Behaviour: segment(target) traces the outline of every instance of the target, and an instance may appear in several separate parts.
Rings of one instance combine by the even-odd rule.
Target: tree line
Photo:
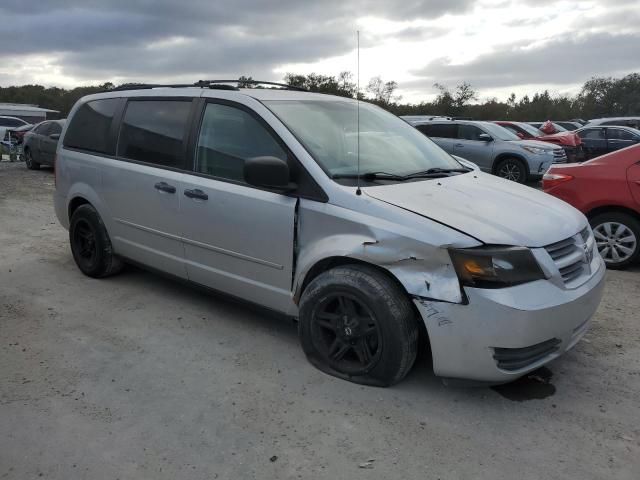
[[[351,72],[346,71],[334,76],[313,73],[306,75],[287,73],[283,79],[286,84],[311,91],[361,99],[374,103],[398,115],[436,115],[469,117],[480,120],[500,119],[517,120],[534,120],[583,118],[587,119],[605,116],[640,116],[640,73],[632,73],[621,78],[605,77],[595,77],[585,82],[577,95],[554,95],[547,90],[518,98],[513,92],[506,101],[495,98],[479,101],[479,93],[470,83],[464,82],[452,88],[438,83],[433,86],[439,91],[434,100],[417,103],[402,103],[402,97],[397,94],[399,84],[395,81],[386,81],[379,77],[372,78],[359,92]],[[68,89],[35,85],[0,87],[0,102],[37,104],[42,107],[60,111],[60,116],[65,117],[78,99],[85,95],[111,90],[116,86],[110,82],[95,86],[87,86]],[[259,87],[252,83],[252,77],[239,77],[238,87]]]

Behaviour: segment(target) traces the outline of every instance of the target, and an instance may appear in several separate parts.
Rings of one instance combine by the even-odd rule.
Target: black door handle
[[[155,188],[156,189],[163,192],[170,193],[172,194],[176,192],[176,188],[174,186],[170,185],[163,181],[163,182],[156,183],[154,186]]]
[[[194,189],[192,190],[185,190],[183,194],[189,198],[191,198],[203,200],[208,200],[208,196],[206,193],[199,189]]]

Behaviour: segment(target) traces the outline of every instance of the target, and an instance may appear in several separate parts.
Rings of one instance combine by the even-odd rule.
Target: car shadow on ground
[[[115,278],[122,281],[145,285],[161,295],[170,295],[177,302],[220,315],[233,317],[239,329],[246,330],[247,335],[255,335],[268,334],[283,344],[283,348],[296,349],[299,353],[295,361],[306,361],[298,342],[297,323],[294,319],[239,299],[179,280],[142,269],[136,266],[128,265],[123,273]],[[544,367],[533,372],[514,382],[497,386],[478,384],[455,384],[445,385],[440,377],[434,375],[430,349],[424,342],[419,351],[414,367],[403,381],[391,388],[396,392],[405,391],[413,395],[433,395],[454,398],[463,398],[470,402],[483,401],[488,397],[496,399],[496,393],[507,399],[519,402],[529,400],[547,398],[555,393],[555,387],[551,384],[552,373],[548,368]],[[208,316],[208,321],[215,325],[215,316]],[[334,377],[331,381],[345,382]]]

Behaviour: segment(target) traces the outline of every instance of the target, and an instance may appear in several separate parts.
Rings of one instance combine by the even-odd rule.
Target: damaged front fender
[[[294,298],[298,300],[306,278],[313,266],[329,258],[345,257],[382,267],[391,273],[412,296],[454,303],[463,303],[463,294],[448,252],[449,247],[470,247],[479,244],[476,240],[436,222],[405,212],[396,212],[393,222],[329,204],[318,204],[314,202],[302,202],[299,210],[298,223],[296,271],[294,277]]]

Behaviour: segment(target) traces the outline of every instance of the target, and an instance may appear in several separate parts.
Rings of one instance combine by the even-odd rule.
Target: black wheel
[[[410,302],[405,293],[389,278],[372,267],[357,265],[350,265],[332,269],[319,275],[305,289],[300,302],[299,336],[304,351],[311,363],[325,373],[357,383],[378,386],[390,386],[402,380],[410,370],[416,358],[418,342],[418,325]]]
[[[640,222],[636,219],[628,214],[617,212],[599,214],[589,220],[594,232],[595,239],[598,249],[608,268],[615,269],[621,269],[626,267],[640,257]]]
[[[25,149],[24,153],[25,159],[25,163],[28,169],[35,170],[41,169],[40,168],[40,164],[34,160],[30,149]]]
[[[498,163],[495,170],[496,176],[519,183],[525,183],[527,179],[527,169],[524,163],[520,160],[516,158],[506,158]]]
[[[98,213],[92,205],[84,204],[77,208],[72,216],[69,231],[70,243],[73,257],[78,267],[85,275],[96,278],[104,277],[116,273],[121,270],[123,263],[113,252],[112,245],[105,227]]]

